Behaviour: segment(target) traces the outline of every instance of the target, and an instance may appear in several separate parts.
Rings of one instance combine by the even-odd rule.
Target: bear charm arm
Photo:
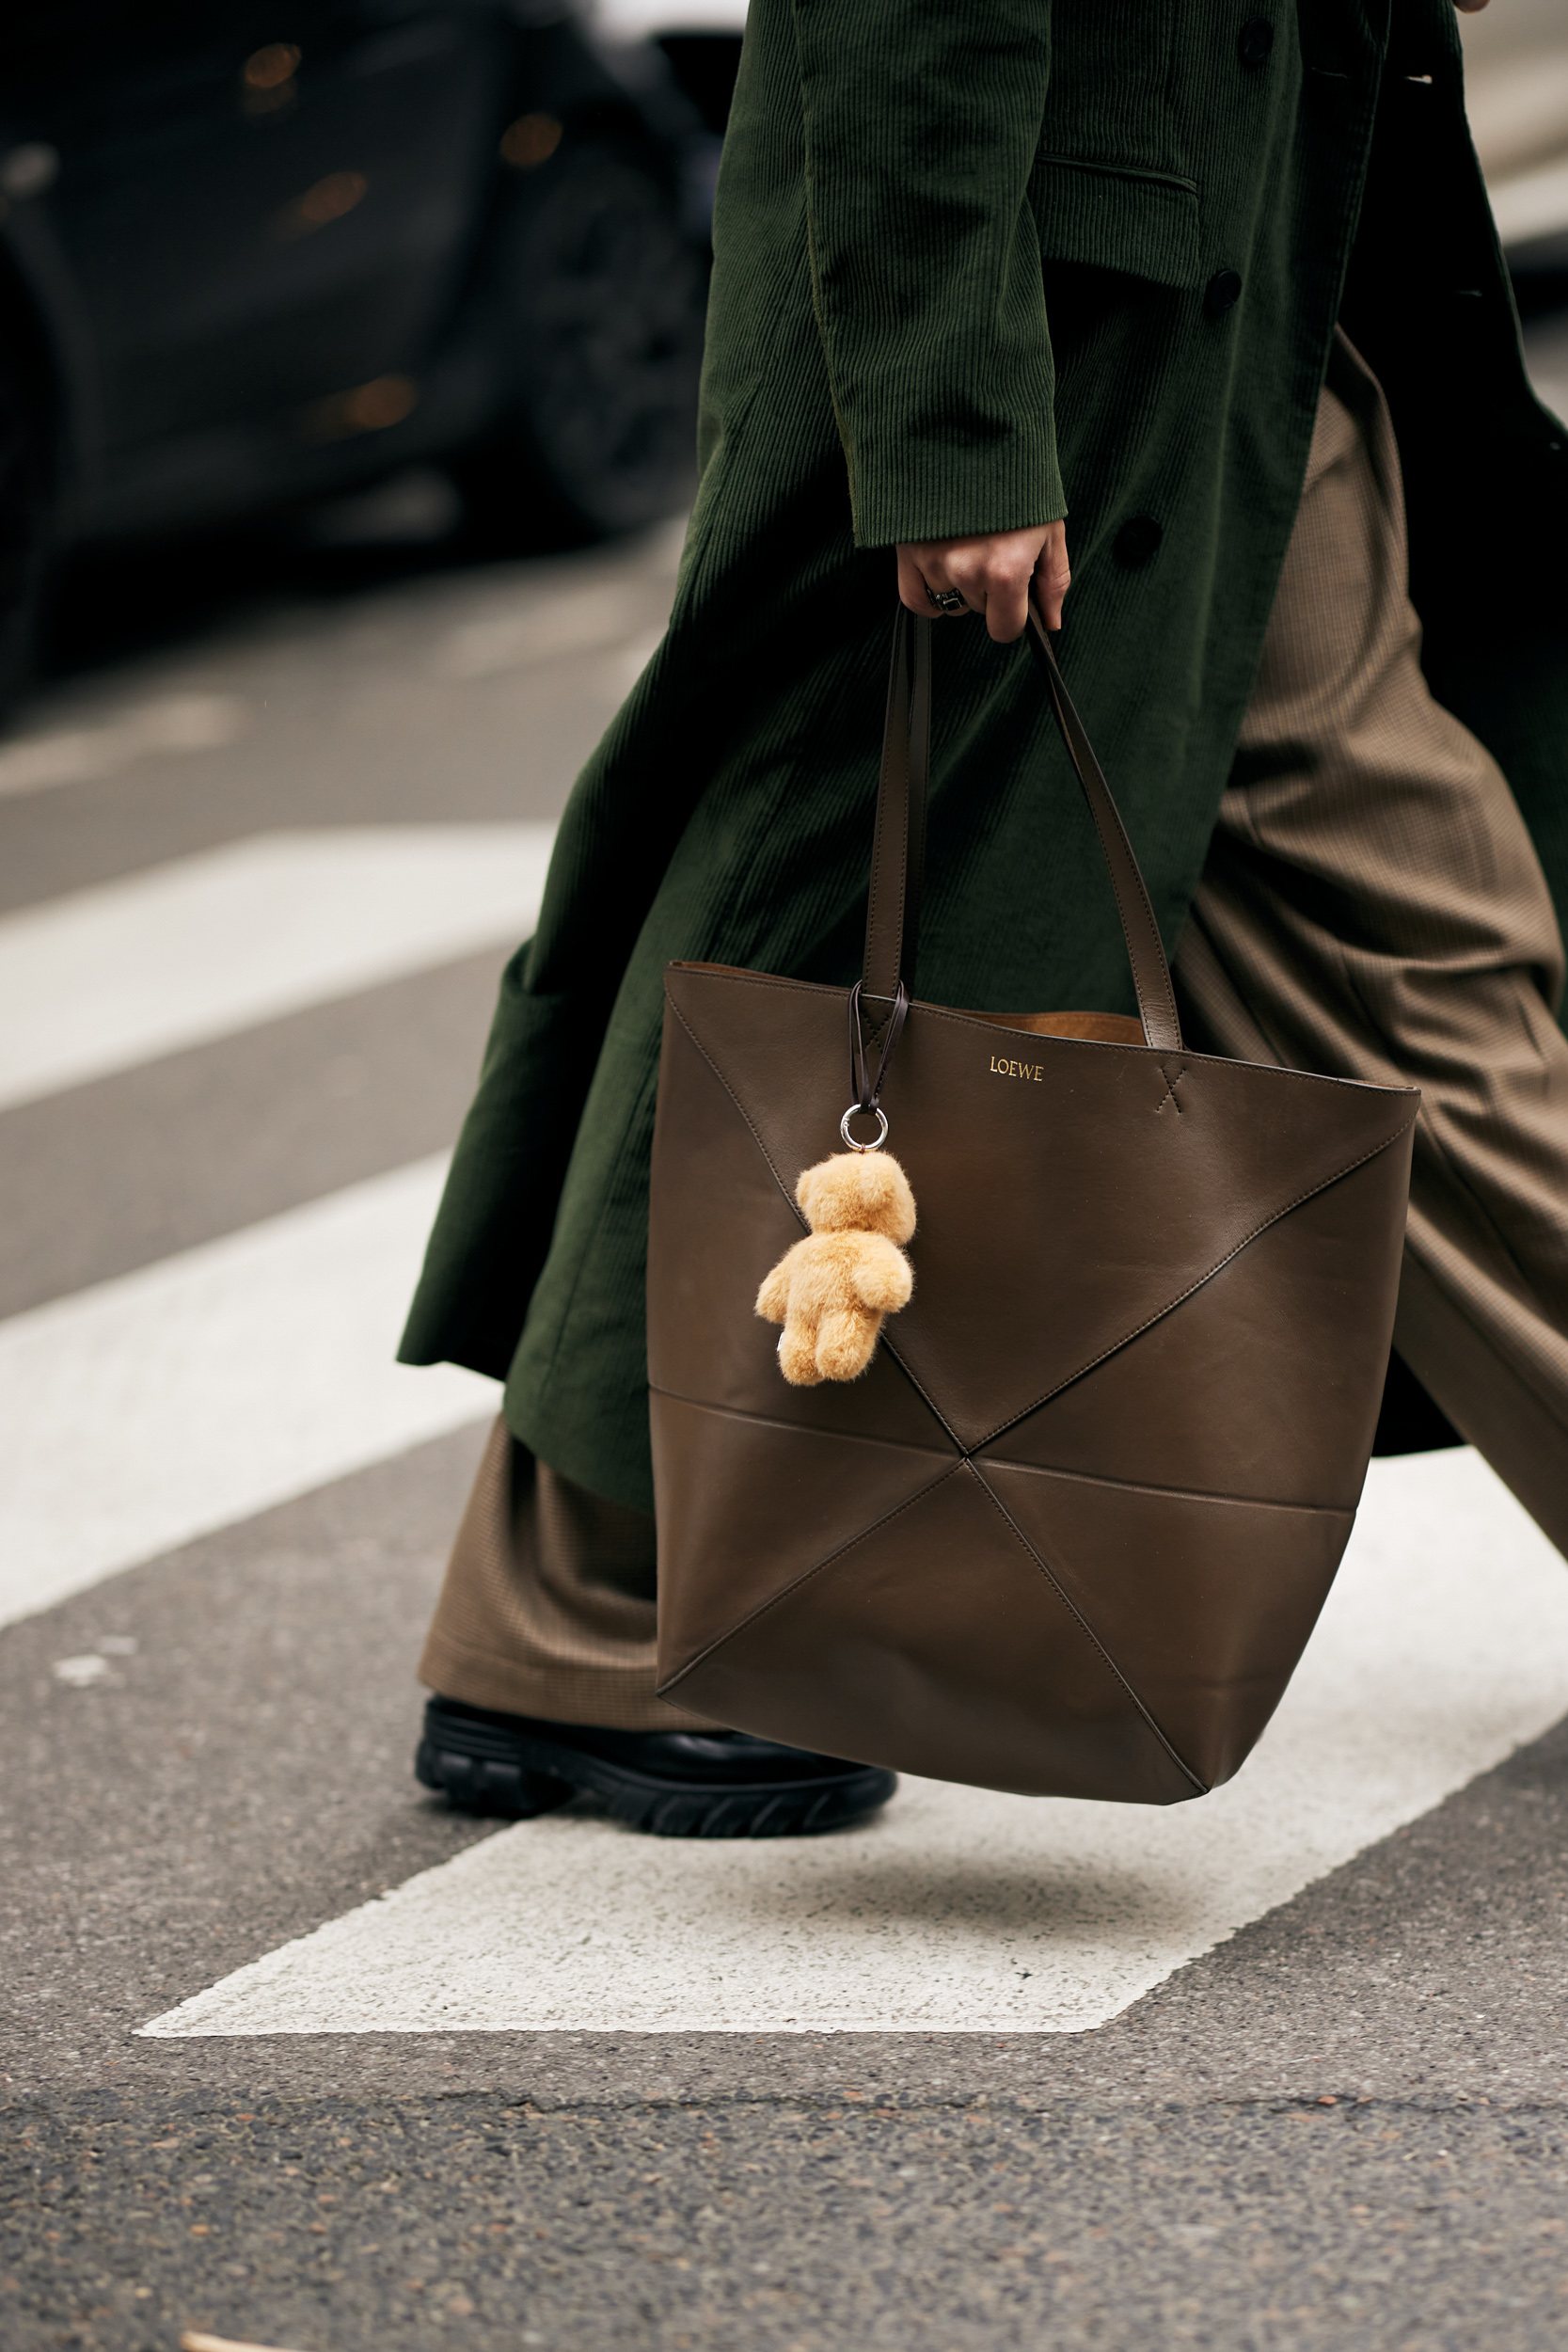
[[[907,1258],[881,1233],[857,1234],[859,1248],[849,1275],[850,1283],[863,1305],[882,1314],[899,1311],[907,1304],[912,1290],[912,1274]]]
[[[796,1244],[771,1270],[759,1289],[754,1311],[759,1317],[775,1324],[784,1324],[788,1310],[792,1269],[800,1252],[805,1246],[804,1242]]]

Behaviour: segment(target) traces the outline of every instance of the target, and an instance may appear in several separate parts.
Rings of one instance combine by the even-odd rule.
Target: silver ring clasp
[[[840,1132],[843,1141],[849,1150],[862,1153],[879,1151],[885,1143],[889,1131],[889,1123],[885,1114],[878,1105],[864,1111],[859,1103],[851,1103],[841,1120]],[[859,1115],[877,1117],[879,1123],[879,1131],[875,1142],[859,1142],[849,1133],[849,1120]]]

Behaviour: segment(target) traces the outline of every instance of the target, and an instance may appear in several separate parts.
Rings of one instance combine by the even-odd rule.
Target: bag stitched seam
[[[1110,1651],[1053,1572],[1045,1557],[1028,1538],[975,1465],[968,1461],[967,1466],[986,1496],[1124,1691],[1151,1732],[1198,1794],[1210,1794],[1210,1788],[1182,1758],[1118,1665]]]
[[[1037,1477],[1053,1478],[1117,1491],[1244,1510],[1291,1512],[1313,1517],[1355,1518],[1356,1505],[1288,1500],[1126,1479],[1000,1456],[981,1457],[979,1448],[958,1448],[957,1459],[974,1462],[981,1470],[990,1466]],[[779,1416],[691,1395],[650,1380],[649,1393],[691,1409],[766,1429],[943,1458],[939,1448],[906,1439],[783,1420]]]
[[[1252,1230],[1180,1295],[1015,1414],[1009,1415],[975,1441],[974,1452],[1018,1423],[1177,1311],[1261,1235],[1307,1203],[1386,1152],[1414,1126],[1417,1113],[1413,1113],[1392,1136],[1303,1192]],[[893,1342],[886,1343],[894,1353]]]
[[[999,1456],[987,1457],[994,1467],[1038,1477],[1053,1478],[1126,1492],[1240,1509],[1293,1512],[1309,1516],[1354,1518],[1356,1505],[1296,1502],[1124,1479]],[[977,1460],[979,1469],[987,1466],[975,1450],[965,1457]]]
[[[866,1525],[735,1623],[712,1640],[673,1677],[655,1685],[658,1695],[674,1689],[695,1667],[740,1632],[748,1629],[872,1534],[878,1533],[967,1467],[964,1459],[958,1459],[910,1497]]]
[[[969,1458],[956,1438],[946,1450],[932,1444],[922,1445],[911,1439],[890,1438],[862,1432],[822,1428],[693,1396],[649,1380],[649,1392],[672,1402],[721,1417],[795,1434],[829,1438],[838,1442],[871,1445],[913,1454],[926,1454],[950,1463]]]

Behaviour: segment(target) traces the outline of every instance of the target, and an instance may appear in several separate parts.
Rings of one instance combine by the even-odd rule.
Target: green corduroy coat
[[[536,936],[511,963],[401,1351],[406,1362],[451,1359],[504,1378],[508,1423],[545,1460],[603,1496],[651,1508],[642,1283],[664,966],[705,959],[841,984],[858,976],[897,542],[1023,527],[1068,515],[1073,572],[1063,664],[1126,817],[1167,939],[1173,946],[1204,860],[1296,507],[1333,326],[1340,318],[1389,392],[1405,464],[1414,579],[1433,689],[1498,755],[1563,904],[1568,900],[1568,615],[1558,552],[1568,541],[1568,460],[1562,426],[1532,399],[1520,361],[1517,322],[1466,126],[1451,0],[752,0],[719,189],[696,501],[667,637],[578,783],[563,818]],[[1085,816],[1050,733],[1031,660],[965,622],[936,632],[937,736],[917,994],[977,1009],[1129,1008],[1123,947]]]

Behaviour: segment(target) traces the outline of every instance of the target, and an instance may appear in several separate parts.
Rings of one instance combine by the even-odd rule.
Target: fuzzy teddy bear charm
[[[854,1149],[807,1168],[799,1180],[795,1197],[812,1230],[775,1266],[759,1290],[755,1310],[763,1319],[784,1326],[778,1346],[780,1368],[792,1386],[854,1380],[870,1363],[884,1316],[905,1307],[912,1292],[912,1272],[902,1248],[915,1232],[915,1205],[908,1181],[897,1160],[876,1150]]]

